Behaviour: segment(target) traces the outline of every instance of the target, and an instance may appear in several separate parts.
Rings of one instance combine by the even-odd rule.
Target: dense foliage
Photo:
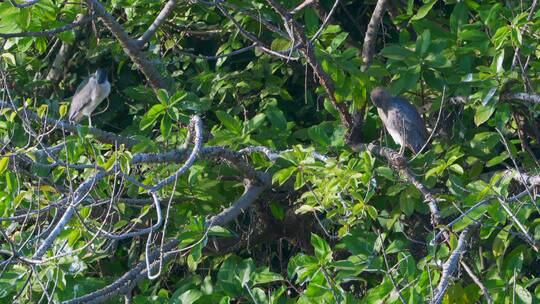
[[[121,303],[445,303],[536,303],[540,302],[539,218],[540,152],[540,18],[535,1],[454,0],[394,1],[317,0],[313,1],[208,1],[86,0],[79,2],[35,0],[20,3],[0,0],[0,103],[0,303]],[[384,86],[394,95],[404,96],[420,109],[431,136],[431,144],[419,155],[396,155],[398,147],[386,132],[368,94],[375,86]],[[106,67],[113,91],[94,113],[91,128],[84,119],[77,127],[66,122],[70,99],[80,82],[99,67]]]

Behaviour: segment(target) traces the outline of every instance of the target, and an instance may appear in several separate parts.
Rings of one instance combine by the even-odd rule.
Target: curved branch
[[[513,99],[530,102],[540,104],[540,95],[525,93],[513,93],[503,96],[503,99]]]
[[[167,18],[173,10],[177,3],[177,0],[169,0],[165,5],[156,18],[150,26],[141,37],[136,40],[139,48],[142,48],[150,39],[155,33],[160,26],[165,22]]]
[[[265,179],[266,183],[262,185],[255,185],[252,181],[248,180],[245,181],[245,189],[243,195],[231,206],[225,209],[221,212],[211,218],[208,222],[207,227],[209,228],[215,226],[222,226],[230,222],[237,217],[252,205],[255,200],[269,187],[270,183],[270,176],[261,173],[261,177]]]
[[[194,147],[190,155],[183,165],[172,175],[162,180],[155,185],[151,190],[153,192],[157,191],[169,184],[175,181],[179,176],[183,174],[192,166],[200,152],[202,147],[203,142],[202,127],[202,122],[198,116],[193,116],[190,124],[195,130]]]

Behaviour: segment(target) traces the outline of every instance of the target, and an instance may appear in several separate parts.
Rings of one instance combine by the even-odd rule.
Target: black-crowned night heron
[[[417,109],[404,98],[391,96],[383,87],[376,87],[371,93],[371,99],[373,103],[377,108],[378,113],[384,125],[395,142],[401,146],[399,154],[403,155],[406,146],[415,154],[419,153],[422,148],[426,143],[428,136],[425,124]]]
[[[87,116],[89,120],[89,126],[91,126],[91,115],[95,108],[110,94],[110,84],[107,79],[107,74],[106,69],[98,68],[96,72],[80,84],[74,96],[73,96],[69,112],[69,122],[77,123],[85,116]]]

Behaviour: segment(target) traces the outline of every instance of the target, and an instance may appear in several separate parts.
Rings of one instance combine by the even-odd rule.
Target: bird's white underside
[[[403,146],[402,139],[401,135],[397,131],[392,128],[389,128],[386,124],[387,120],[388,121],[386,113],[381,109],[379,108],[377,108],[379,116],[380,116],[382,120],[385,125],[387,131],[388,131],[395,143],[401,146]]]

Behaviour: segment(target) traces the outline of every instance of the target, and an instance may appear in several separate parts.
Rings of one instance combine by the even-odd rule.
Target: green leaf
[[[418,37],[416,45],[416,52],[421,56],[423,56],[427,51],[430,45],[431,39],[431,34],[429,30],[425,30],[422,34],[422,35]]]
[[[271,202],[269,205],[271,212],[274,217],[279,220],[283,220],[285,215],[285,211],[281,204],[275,202]]]
[[[177,303],[186,304],[191,304],[195,302],[200,298],[203,296],[202,292],[198,290],[190,289],[192,290],[187,290],[186,292],[182,293],[178,299],[180,301]]]
[[[339,47],[346,39],[348,35],[348,33],[347,32],[343,32],[339,34],[332,40],[331,45],[331,49],[335,50],[339,48]]]
[[[476,108],[476,112],[474,117],[474,121],[477,127],[478,126],[479,126],[486,122],[491,116],[494,112],[495,111],[495,107],[494,106],[490,104],[491,105],[481,105]]]
[[[276,129],[284,131],[287,127],[287,122],[283,113],[281,110],[275,107],[270,107],[265,110],[266,117],[267,116],[268,117],[271,123]]]
[[[273,175],[272,180],[273,183],[278,183],[278,185],[281,185],[287,181],[294,173],[297,169],[297,167],[289,167],[280,170]]]
[[[163,89],[159,89],[156,94],[158,99],[162,104],[166,106],[168,104],[169,100],[169,96],[167,91]]]
[[[4,172],[6,169],[8,165],[9,161],[9,157],[7,155],[6,157],[2,157],[0,160],[0,174],[4,173]]]
[[[152,106],[148,112],[144,115],[140,122],[139,126],[141,130],[144,130],[154,125],[159,116],[165,113],[165,105],[161,104],[157,104],[153,106]]]
[[[418,9],[417,13],[411,18],[412,21],[417,20],[419,20],[425,17],[429,12],[437,1],[438,0],[431,0]]]
[[[486,167],[492,167],[501,163],[505,160],[508,159],[509,155],[507,151],[505,151],[500,154],[501,155],[496,156],[491,159],[486,163]]]
[[[6,52],[1,54],[2,57],[6,63],[12,66],[16,66],[16,62],[15,57],[13,54],[9,53]]]
[[[515,291],[517,296],[522,302],[523,303],[527,304],[531,304],[533,299],[531,293],[525,288],[520,285],[516,285],[515,287]]]
[[[495,45],[497,49],[500,49],[506,42],[510,34],[511,30],[509,26],[504,26],[499,28],[498,28],[493,37],[492,40]]]
[[[291,46],[291,42],[287,39],[283,38],[277,38],[273,40],[271,44],[271,49],[275,51],[284,51],[288,50]]]
[[[331,261],[332,259],[332,252],[330,247],[328,243],[322,238],[317,235],[312,233],[311,236],[311,243],[314,248],[315,252],[315,255],[320,262],[326,263]]]
[[[252,132],[258,130],[264,122],[266,117],[266,115],[262,113],[260,113],[251,118],[246,124],[248,134],[250,132]]]
[[[279,274],[270,271],[268,267],[266,267],[262,269],[258,269],[256,273],[254,274],[253,281],[254,284],[263,284],[283,280],[283,277]]]
[[[404,60],[410,58],[416,58],[414,52],[399,45],[389,45],[381,50],[380,53],[383,56],[387,58],[398,60]]]
[[[228,130],[232,131],[236,134],[241,134],[242,132],[242,127],[240,122],[238,119],[223,111],[216,111],[216,115],[221,122]]]
[[[519,28],[515,28],[514,26],[511,31],[511,35],[513,43],[518,47],[521,47],[523,44],[523,40],[521,32]]]
[[[172,121],[169,116],[170,115],[164,115],[161,121],[161,123],[160,127],[161,133],[164,138],[168,138],[170,135],[172,128]]]
[[[316,142],[323,147],[328,147],[331,143],[331,139],[326,132],[323,127],[322,127],[318,125],[316,126],[312,126],[312,127],[308,129],[308,134],[311,139]]]

